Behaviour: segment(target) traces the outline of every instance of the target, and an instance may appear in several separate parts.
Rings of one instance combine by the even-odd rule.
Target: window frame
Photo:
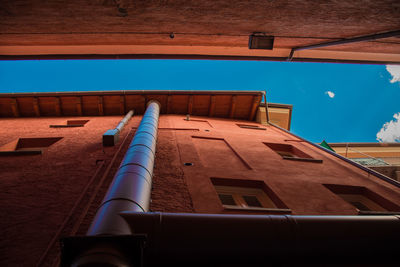
[[[263,181],[220,178],[213,178],[211,180],[218,199],[224,211],[229,212],[258,212],[274,214],[290,214],[291,211],[282,201]],[[262,207],[250,206],[242,196],[255,196]],[[229,205],[223,204],[219,194],[224,195],[231,195],[236,205]]]
[[[359,215],[387,215],[400,214],[400,206],[378,194],[366,187],[360,186],[347,185],[333,184],[323,184],[323,186],[333,193],[343,201],[354,208]],[[371,210],[361,210],[350,202],[359,202],[365,206]]]
[[[228,205],[222,204],[225,208],[225,206],[229,208],[235,207],[250,208],[277,208],[276,204],[270,199],[262,189],[258,188],[243,187],[231,186],[226,186],[214,185],[218,195],[222,194],[225,195],[231,195],[236,205]],[[258,201],[261,205],[261,207],[251,206],[247,203],[243,196],[255,196]]]
[[[323,159],[316,159],[299,149],[295,146],[291,144],[275,143],[263,142],[263,144],[280,156],[282,157],[282,159],[288,160],[299,161],[308,162],[319,163],[323,163]]]
[[[83,127],[91,120],[67,120],[65,124],[55,125],[49,125],[50,128],[64,128],[79,127]],[[74,123],[76,122],[82,122],[80,123]]]
[[[244,129],[262,130],[266,131],[267,129],[268,128],[261,127],[257,125],[244,124],[236,123],[237,126]]]
[[[0,147],[0,156],[26,155],[38,155],[42,154],[44,150],[61,140],[64,137],[32,137],[28,138],[24,137],[24,138],[20,137]],[[39,142],[37,146],[29,143],[35,143]],[[41,141],[48,144],[40,144]]]
[[[337,193],[336,195],[340,197],[345,201],[357,209],[358,212],[389,212],[386,208],[381,206],[380,204],[369,198],[363,194],[358,193],[350,194]],[[361,204],[367,208],[369,210],[363,210],[354,205],[353,202],[357,202]]]

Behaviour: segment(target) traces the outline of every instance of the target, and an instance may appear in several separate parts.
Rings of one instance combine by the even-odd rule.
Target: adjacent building
[[[400,181],[400,143],[330,143],[329,145],[339,154],[343,156],[359,163],[383,174],[395,180]]]

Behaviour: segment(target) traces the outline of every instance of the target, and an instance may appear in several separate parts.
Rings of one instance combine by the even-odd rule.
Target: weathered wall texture
[[[184,177],[183,166],[181,162],[180,153],[176,141],[176,132],[171,127],[170,121],[162,116],[159,123],[159,127],[155,165],[153,176],[153,188],[151,197],[152,201],[150,207],[151,211],[174,212],[195,212],[193,208],[191,198],[188,191]],[[183,116],[179,116],[180,119]]]
[[[2,238],[0,242],[0,262],[5,262],[10,266],[32,266],[36,263],[63,222],[95,172],[103,162],[109,162],[117,148],[107,148],[103,150],[102,143],[102,135],[107,129],[115,127],[121,116],[100,118],[88,117],[78,118],[91,120],[83,127],[71,128],[49,128],[49,124],[65,124],[67,119],[78,119],[76,118],[47,118],[1,119],[0,146],[20,137],[64,137],[62,139],[45,150],[42,155],[0,157],[0,175],[1,179],[0,202]],[[124,131],[122,137],[128,132]]]
[[[373,167],[368,167],[383,174],[395,180],[400,181],[400,166],[371,166]]]
[[[102,147],[102,134],[107,130],[115,127],[123,116],[109,116],[105,117],[77,117],[1,119],[0,147],[18,138],[43,137],[63,137],[60,141],[45,149],[42,155],[20,156],[0,156],[0,227],[2,231],[0,242],[0,263],[5,263],[10,266],[33,266],[40,260],[45,265],[57,264],[58,252],[58,238],[75,234],[85,234],[129,144],[140,121],[141,116],[134,116],[124,129],[120,137],[120,141],[116,147]],[[154,175],[153,209],[161,211],[184,212],[193,212],[191,201],[183,179],[183,174],[173,132],[160,130],[157,151],[156,169]],[[90,121],[83,127],[65,128],[48,128],[52,124],[65,124],[67,119],[86,119]],[[127,138],[120,152],[116,154],[125,137]],[[51,244],[52,239],[56,236],[55,242]],[[165,123],[161,119],[160,126]],[[107,174],[107,166],[111,168]],[[115,154],[117,158],[112,162]],[[82,193],[82,200],[78,201]]]
[[[226,213],[211,182],[210,178],[244,179],[262,181],[292,210],[292,214],[305,215],[336,215],[351,215],[358,214],[355,208],[327,189],[323,184],[333,184],[357,186],[363,186],[399,205],[400,201],[399,189],[323,151],[303,142],[294,137],[275,128],[268,126],[266,131],[238,127],[238,123],[256,125],[255,123],[203,117],[192,117],[190,121],[184,120],[184,116],[171,116],[163,116],[163,122],[169,121],[172,133],[176,139],[172,142],[177,142],[181,166],[183,166],[184,178],[188,186],[195,212],[206,213]],[[289,144],[316,159],[323,160],[323,163],[286,160],[262,143],[264,142]],[[184,166],[184,163],[192,163],[192,166]],[[157,204],[155,200],[153,206]]]
[[[292,214],[357,214],[356,210],[322,185],[323,183],[364,186],[400,206],[399,190],[393,186],[305,143],[272,127],[262,130],[240,128],[237,123],[255,125],[257,123],[204,117],[192,117],[188,122],[183,115],[161,115],[159,127],[153,185],[151,211],[171,212],[226,213],[209,178],[244,179],[262,181],[292,210]],[[33,266],[43,257],[44,266],[56,265],[58,257],[58,237],[76,234],[84,234],[92,219],[101,200],[104,195],[140,121],[141,116],[134,116],[122,133],[119,146],[102,149],[101,136],[107,129],[114,128],[122,116],[90,117],[73,118],[91,120],[83,127],[49,129],[49,125],[65,122],[68,118],[41,118],[1,119],[0,146],[20,137],[64,137],[59,141],[46,149],[42,155],[0,157],[0,204],[2,237],[0,241],[0,262],[10,266]],[[323,163],[284,160],[262,142],[290,144],[317,159],[322,159]],[[183,163],[192,163],[191,167]],[[82,200],[78,201],[83,192]],[[50,243],[55,238],[56,243]]]

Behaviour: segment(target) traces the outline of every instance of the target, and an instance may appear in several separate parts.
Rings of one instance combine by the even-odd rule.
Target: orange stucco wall
[[[178,149],[181,167],[191,196],[195,212],[206,213],[229,213],[222,206],[210,178],[219,178],[262,181],[291,209],[292,214],[305,215],[333,215],[337,214],[348,215],[358,214],[352,205],[347,203],[323,186],[323,184],[336,184],[358,186],[363,186],[399,205],[400,201],[399,189],[327,153],[299,140],[292,136],[276,128],[268,126],[266,131],[241,128],[235,124],[247,122],[207,118],[194,118],[201,121],[186,121],[183,116],[163,116],[162,124],[172,128],[191,128],[196,130],[173,130]],[[314,158],[324,160],[320,163],[286,160],[262,143],[264,142],[290,144]],[[194,164],[191,166],[183,166],[186,161]]]
[[[154,175],[151,207],[151,211],[214,213],[229,213],[222,206],[210,178],[256,180],[265,183],[294,214],[356,214],[356,210],[322,185],[322,183],[363,186],[400,206],[399,189],[303,142],[275,128],[267,126],[267,131],[241,128],[236,123],[257,125],[253,122],[192,116],[190,122],[180,115],[162,115],[160,119]],[[102,148],[101,136],[107,129],[114,128],[122,116],[102,117],[48,118],[26,118],[4,119],[0,120],[0,147],[20,137],[64,137],[39,155],[0,157],[0,204],[2,237],[0,241],[0,262],[12,266],[33,266],[42,258],[46,266],[58,262],[58,238],[75,234],[85,234],[98,205],[104,195],[140,121],[141,116],[134,116],[122,132],[120,142],[116,147]],[[262,142],[290,144],[316,159],[323,159],[322,163],[285,160]],[[50,124],[65,123],[67,119],[86,119],[90,120],[84,127],[70,128],[49,128]],[[243,211],[249,215],[256,212]],[[186,167],[184,163],[193,163]]]
[[[100,118],[90,117],[78,118],[91,120],[83,127],[71,128],[49,128],[50,124],[65,124],[66,120],[76,118],[40,118],[0,119],[0,146],[19,138],[44,137],[63,137],[62,139],[46,149],[42,155],[18,156],[6,156],[0,157],[0,175],[1,179],[0,192],[0,209],[1,215],[0,226],[3,235],[0,241],[0,262],[7,263],[7,266],[34,266],[42,255],[53,237],[60,228],[70,212],[74,207],[75,203],[96,171],[103,163],[108,164],[116,151],[116,147],[102,149],[102,135],[107,129],[115,127],[121,116]],[[86,197],[75,209],[75,214],[71,221],[77,221],[80,213],[88,201]],[[69,224],[62,234],[66,235],[74,226]],[[106,168],[101,168],[100,173],[95,178],[97,182]],[[129,132],[125,130],[122,134],[122,138]],[[94,186],[90,186],[89,193],[94,190]]]

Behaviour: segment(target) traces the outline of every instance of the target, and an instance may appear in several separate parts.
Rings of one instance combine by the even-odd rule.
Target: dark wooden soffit
[[[0,94],[0,117],[37,117],[60,116],[94,116],[123,115],[129,110],[134,109],[136,114],[142,114],[145,110],[147,102],[151,100],[158,100],[161,104],[161,114],[188,114],[198,116],[204,116],[250,120],[255,120],[256,108],[260,105],[263,94],[263,91],[99,91],[97,92],[66,92],[44,93],[10,93]]]
[[[197,58],[247,60],[286,60],[294,48],[399,30],[400,26],[399,14],[400,2],[396,0],[371,0],[359,1],[337,0],[333,1],[317,0],[288,1],[284,0],[265,1],[221,0],[154,1],[106,0],[58,1],[2,0],[0,8],[0,59],[101,58]],[[294,52],[293,61],[373,63],[400,63],[400,36],[351,43]],[[273,50],[248,49],[249,37],[254,33],[275,36]]]
[[[0,55],[0,60],[90,60],[109,59],[113,60],[132,59],[174,59],[197,60],[227,60],[250,61],[288,61],[288,57],[283,55],[277,56],[247,55],[246,53],[242,55],[225,55],[179,54],[161,54],[153,53],[151,54],[49,54],[27,55]],[[322,57],[318,57],[314,58],[310,57],[300,57],[292,58],[291,62],[302,62],[325,63],[335,63],[358,64],[392,64],[390,65],[400,64],[400,54],[394,54],[388,55],[391,57],[382,57],[382,59],[370,57],[365,53],[360,53],[367,56],[365,58],[349,57],[350,58]],[[286,52],[290,53],[290,48]]]

